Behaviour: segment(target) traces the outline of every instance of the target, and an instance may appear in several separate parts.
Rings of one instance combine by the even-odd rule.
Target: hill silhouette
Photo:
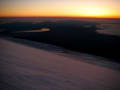
[[[46,22],[41,22],[37,23],[29,22],[16,22],[0,24],[0,28],[3,29],[2,33],[7,34],[14,37],[19,38],[21,38],[35,41],[47,43],[63,47],[67,49],[88,53],[92,54],[109,58],[116,59],[114,60],[120,62],[119,60],[120,58],[119,54],[120,48],[120,37],[111,35],[99,34],[101,33],[96,32],[98,23],[92,22],[83,21],[79,21],[65,20],[66,21]],[[48,28],[51,30],[47,32],[25,32],[28,31],[39,30],[43,28]]]

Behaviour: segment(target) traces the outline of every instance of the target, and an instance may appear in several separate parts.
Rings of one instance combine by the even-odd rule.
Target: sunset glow
[[[1,0],[0,3],[0,16],[3,17],[13,17],[15,16],[22,17],[26,16],[24,17],[36,16],[34,17],[41,16],[57,16],[74,17],[99,17],[116,18],[120,18],[120,0],[83,0],[85,1],[81,0]]]

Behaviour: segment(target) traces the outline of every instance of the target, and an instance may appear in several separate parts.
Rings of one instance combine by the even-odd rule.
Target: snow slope
[[[60,55],[43,50],[20,44],[3,39],[0,39],[0,86],[0,90],[120,90],[120,71],[118,70],[108,68],[97,65],[84,62],[81,61],[85,59],[81,57],[81,60],[76,60],[73,58]]]

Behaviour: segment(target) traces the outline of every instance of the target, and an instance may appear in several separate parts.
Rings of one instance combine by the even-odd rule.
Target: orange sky
[[[114,18],[120,18],[120,0],[1,0],[0,3],[0,16],[3,17],[8,17],[12,16],[20,17],[25,16],[23,17],[34,16],[57,16],[80,17],[91,17]]]

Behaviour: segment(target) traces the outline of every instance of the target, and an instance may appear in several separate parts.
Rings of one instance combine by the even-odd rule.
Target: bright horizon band
[[[91,17],[108,18],[120,18],[120,0],[83,0],[85,1],[81,0],[1,0],[0,3],[0,17],[37,17],[41,16],[48,17]]]

